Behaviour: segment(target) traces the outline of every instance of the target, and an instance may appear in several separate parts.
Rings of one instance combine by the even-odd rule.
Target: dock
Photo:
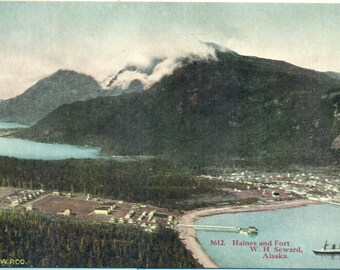
[[[197,230],[201,230],[218,231],[232,232],[244,234],[257,234],[258,232],[257,228],[253,226],[249,226],[248,228],[234,227],[222,226],[204,225],[193,225],[177,224],[177,226],[182,227],[188,227],[193,228]]]
[[[324,203],[333,205],[340,206],[340,202],[330,201],[325,201]]]

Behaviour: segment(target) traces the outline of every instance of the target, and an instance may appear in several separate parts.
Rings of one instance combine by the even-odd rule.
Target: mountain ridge
[[[104,153],[122,155],[138,154],[161,155],[194,166],[201,166],[213,164],[221,164],[231,159],[249,159],[258,163],[265,162],[279,165],[297,162],[312,164],[329,161],[331,143],[340,131],[339,126],[333,116],[334,106],[340,101],[331,99],[331,94],[340,87],[340,82],[316,71],[305,69],[280,61],[216,52],[216,60],[195,60],[184,66],[175,70],[172,75],[166,76],[148,90],[141,93],[134,93],[116,97],[100,98],[61,106],[29,129],[21,131],[16,136],[42,141],[92,145],[102,147]]]
[[[93,98],[104,94],[102,89],[93,77],[70,70],[66,70],[60,69],[51,75],[39,81],[29,88],[23,93],[13,98],[3,101],[0,110],[0,118],[4,120],[16,122],[30,125],[47,115],[47,113],[66,103],[71,103],[78,100],[84,100]]]

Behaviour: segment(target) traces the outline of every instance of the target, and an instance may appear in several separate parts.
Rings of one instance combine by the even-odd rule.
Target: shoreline
[[[238,206],[212,207],[188,211],[184,215],[180,217],[179,222],[180,224],[193,225],[197,219],[204,217],[216,215],[227,214],[232,214],[248,212],[267,211],[274,211],[283,209],[299,207],[314,204],[319,204],[319,202],[304,199],[302,200],[286,201],[278,202],[268,205],[248,205]],[[181,241],[183,242],[185,246],[192,254],[195,259],[205,268],[220,268],[204,250],[200,244],[196,236],[196,232],[194,228],[184,227],[179,227],[178,230]]]

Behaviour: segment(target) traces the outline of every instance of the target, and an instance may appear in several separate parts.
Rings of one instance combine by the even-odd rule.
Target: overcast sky
[[[20,94],[40,79],[51,74],[59,69],[71,69],[91,75],[100,81],[113,74],[127,63],[146,64],[152,56],[179,56],[194,52],[199,54],[205,53],[205,49],[199,41],[213,41],[234,50],[240,54],[283,60],[304,67],[322,71],[330,70],[340,72],[340,4],[248,4],[226,3],[161,3],[55,2],[0,2],[0,98],[6,99]]]

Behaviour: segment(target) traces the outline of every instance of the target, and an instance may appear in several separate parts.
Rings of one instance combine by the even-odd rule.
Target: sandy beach
[[[296,200],[292,201],[284,201],[278,202],[268,205],[255,205],[235,206],[231,206],[208,208],[199,209],[186,212],[180,219],[178,223],[189,225],[193,224],[197,219],[202,217],[223,214],[230,214],[243,212],[266,211],[277,210],[296,207],[304,206],[312,204],[316,204],[319,203],[314,201],[308,200]],[[205,268],[217,268],[219,267],[205,252],[199,243],[196,237],[195,229],[186,227],[179,227],[179,232],[181,240],[183,241],[187,249],[192,252],[194,258]]]

